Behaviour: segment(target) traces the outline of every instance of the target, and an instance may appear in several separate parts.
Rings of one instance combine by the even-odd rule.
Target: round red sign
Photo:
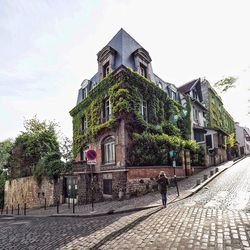
[[[86,153],[86,158],[89,160],[95,160],[97,155],[97,154],[95,150],[88,150]]]

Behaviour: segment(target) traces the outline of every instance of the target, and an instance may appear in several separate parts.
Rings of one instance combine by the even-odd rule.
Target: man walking
[[[159,175],[159,179],[157,181],[159,185],[159,190],[161,194],[162,199],[162,203],[164,207],[166,207],[167,201],[167,186],[169,185],[169,181],[164,172],[165,171],[161,171]]]

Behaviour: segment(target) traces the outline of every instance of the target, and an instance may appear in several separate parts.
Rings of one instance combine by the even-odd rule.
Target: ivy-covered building
[[[183,164],[183,149],[186,148],[195,152],[197,145],[194,141],[189,140],[191,131],[190,110],[190,100],[182,95],[174,85],[164,81],[153,72],[150,54],[125,31],[121,29],[103,49],[97,54],[98,72],[89,80],[84,80],[78,92],[77,104],[70,112],[73,119],[73,148],[76,164],[73,176],[65,176],[66,183],[75,183],[70,186],[78,189],[78,202],[82,203],[88,200],[90,193],[91,176],[94,176],[95,194],[100,198],[104,196],[117,197],[119,192],[137,192],[146,179],[150,181],[143,186],[150,189],[151,181],[157,176],[160,170],[171,171],[166,167],[172,165],[172,160],[169,156],[169,151],[174,149],[177,153],[177,175],[182,176],[191,172],[188,158]],[[97,151],[97,164],[91,167],[86,164],[86,152],[89,148]],[[141,177],[141,182],[136,181]],[[132,185],[132,179],[136,180]]]
[[[207,125],[206,142],[208,157],[209,165],[216,165],[230,159],[231,157],[231,147],[234,146],[229,144],[230,140],[233,141],[235,136],[234,121],[232,117],[226,110],[223,105],[222,99],[212,87],[210,83],[204,78],[201,83],[202,88],[202,92],[204,99],[204,104],[208,110],[207,117]]]
[[[188,96],[190,98],[191,102],[191,108],[190,115],[192,128],[191,131],[191,139],[194,140],[201,145],[205,145],[206,141],[205,140],[205,135],[207,131],[203,128],[207,127],[207,121],[206,119],[208,110],[205,106],[203,101],[203,97],[201,89],[201,79],[199,78],[194,80],[193,80],[179,87],[178,89],[184,96]]]

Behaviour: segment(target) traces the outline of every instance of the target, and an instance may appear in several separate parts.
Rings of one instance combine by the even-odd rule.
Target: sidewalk
[[[68,208],[68,204],[60,204],[59,209],[59,214],[57,214],[57,207],[48,207],[45,211],[44,208],[31,209],[27,209],[26,216],[44,217],[51,216],[64,216],[71,217],[69,216],[89,217],[98,216],[116,213],[121,213],[146,209],[161,206],[161,201],[160,197],[159,192],[153,192],[143,196],[132,198],[127,200],[117,201],[107,201],[98,203],[94,203],[94,211],[92,211],[92,204],[82,205],[75,205],[75,213],[73,213],[72,203],[70,208]],[[243,157],[235,162],[229,161],[225,163],[218,166],[213,166],[205,169],[197,174],[184,179],[178,182],[178,184],[180,195],[178,198],[177,194],[176,187],[170,187],[168,193],[168,204],[184,199],[192,195],[197,192],[202,188],[209,182],[228,168],[232,166],[239,161],[243,159]],[[197,179],[201,179],[201,184],[196,187]],[[203,181],[204,174],[208,176],[208,180]],[[210,176],[210,171],[213,170],[215,175]],[[215,172],[216,167],[219,170],[216,174]],[[19,216],[23,216],[23,212],[22,210]],[[9,210],[9,215],[7,216],[12,216]],[[18,216],[15,211],[14,216]]]

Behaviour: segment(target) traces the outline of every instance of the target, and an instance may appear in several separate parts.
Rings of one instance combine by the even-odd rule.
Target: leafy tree
[[[11,177],[20,177],[32,175],[35,168],[40,160],[48,154],[52,153],[56,153],[60,154],[59,148],[58,137],[56,131],[57,124],[53,122],[40,121],[35,117],[29,120],[25,120],[24,124],[25,130],[16,138],[9,162],[9,165]]]
[[[238,78],[231,76],[227,76],[229,77],[226,77],[220,80],[214,84],[214,87],[218,88],[221,92],[224,92],[231,88],[237,87],[235,86],[235,82],[236,82]]]
[[[0,170],[6,167],[8,162],[8,160],[10,156],[11,150],[13,149],[14,143],[12,139],[7,139],[1,142],[0,143]]]
[[[0,169],[0,208],[4,207],[3,206],[4,200],[4,187],[6,178],[6,174]]]
[[[60,145],[60,150],[62,158],[67,162],[72,161],[73,159],[73,145],[71,140],[67,137],[63,137],[61,142]]]

